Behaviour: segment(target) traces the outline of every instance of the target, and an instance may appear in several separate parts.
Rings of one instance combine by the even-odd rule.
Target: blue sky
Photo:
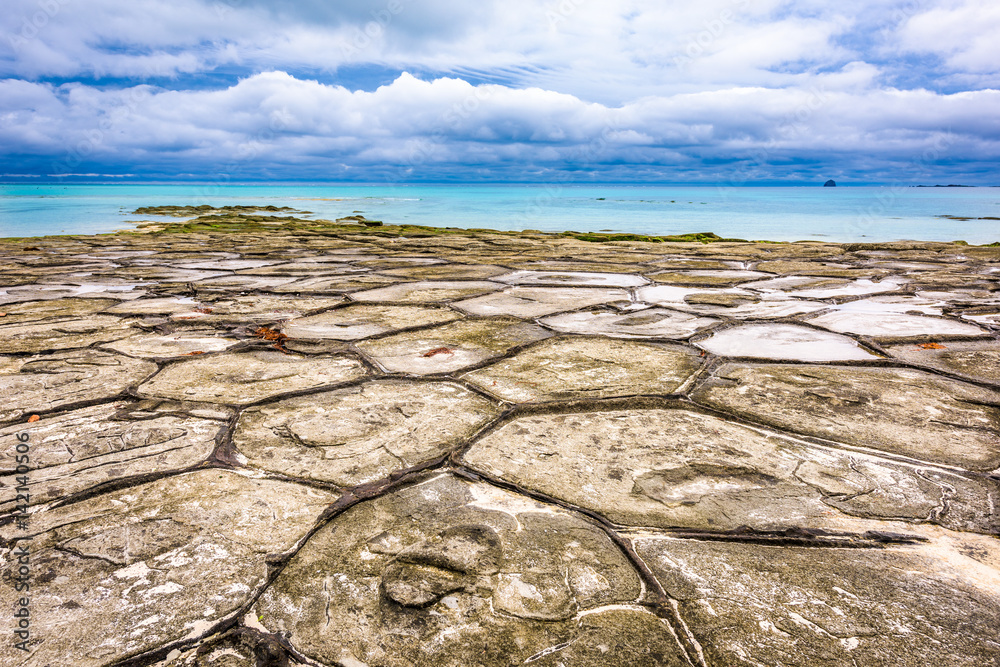
[[[533,181],[806,184],[833,178],[842,183],[954,183],[1000,185],[1000,6],[996,0],[700,0],[696,3],[667,0],[481,0],[464,3],[436,0],[6,0],[0,22],[0,179],[283,181]]]

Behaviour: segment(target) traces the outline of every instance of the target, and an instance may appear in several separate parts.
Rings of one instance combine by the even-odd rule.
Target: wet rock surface
[[[776,244],[615,241],[592,236],[403,228],[254,215],[255,208],[193,209],[168,213],[206,219],[146,225],[145,233],[0,241],[0,518],[0,606],[19,609],[21,567],[30,579],[30,636],[22,651],[8,635],[0,650],[1,664],[188,667],[494,665],[985,665],[1000,662],[1000,434],[1000,298],[996,297],[1000,248],[936,244]]]

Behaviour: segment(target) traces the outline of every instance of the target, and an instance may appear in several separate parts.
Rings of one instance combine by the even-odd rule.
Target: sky
[[[64,180],[256,182],[601,182],[808,185],[834,178],[840,184],[1000,184],[1000,3],[995,0],[616,0],[48,0],[4,0],[0,21],[0,181]]]

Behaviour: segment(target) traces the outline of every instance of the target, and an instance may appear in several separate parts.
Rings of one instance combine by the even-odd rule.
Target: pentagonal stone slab
[[[86,317],[92,313],[112,307],[119,302],[109,299],[102,299],[70,298],[12,304],[5,305],[0,311],[6,313],[0,320],[0,324],[9,325],[32,321],[78,318]]]
[[[0,421],[15,420],[27,415],[81,402],[113,397],[150,376],[158,369],[154,363],[96,350],[85,349],[27,358],[0,357]]]
[[[142,283],[115,282],[110,281],[106,283],[68,284],[56,284],[52,283],[27,285],[14,287],[7,287],[0,291],[0,304],[31,301],[70,298],[75,297],[94,297],[109,296],[121,299],[132,299],[142,297],[146,292],[141,289]]]
[[[493,394],[511,402],[527,402],[597,398],[643,394],[665,394],[675,392],[700,366],[699,355],[693,350],[680,346],[595,338],[563,338],[546,340],[511,357],[462,376]]]
[[[616,523],[641,526],[686,527],[708,530],[731,530],[744,525],[759,529],[838,526],[833,508],[858,517],[924,520],[943,506],[943,484],[933,482],[908,468],[868,458],[855,460],[846,454],[779,439],[711,416],[680,410],[633,410],[521,417],[476,442],[462,459],[475,470],[600,513]],[[960,516],[951,525],[974,525],[986,533],[995,521],[988,504],[989,490],[980,483],[962,495]]]
[[[509,270],[503,267],[484,264],[480,265],[470,264],[448,264],[444,265],[416,266],[383,270],[379,273],[392,276],[420,280],[488,279],[498,275],[509,273]]]
[[[503,285],[499,283],[484,281],[420,281],[422,282],[403,283],[377,289],[353,293],[352,298],[359,301],[409,303],[435,303],[470,297],[502,289]]]
[[[497,415],[498,409],[494,404],[462,387],[451,383],[418,383],[395,381],[376,381],[354,387],[285,400],[248,410],[241,416],[232,440],[250,465],[294,477],[330,482],[343,486],[352,486],[385,478],[393,471],[412,467],[439,457],[458,446]]]
[[[290,320],[282,326],[282,331],[292,339],[312,339],[357,340],[398,330],[444,323],[460,319],[461,315],[447,308],[435,307],[358,304],[310,316]]]
[[[889,312],[862,312],[837,310],[809,319],[810,323],[839,333],[852,333],[887,341],[902,340],[932,336],[941,337],[983,337],[991,335],[978,326],[944,318]]]
[[[209,322],[224,321],[240,321],[269,322],[299,317],[309,312],[333,307],[344,303],[343,297],[295,297],[264,295],[248,295],[201,304],[197,307],[192,306],[187,310],[174,313],[171,317],[178,320],[197,320]]]
[[[308,358],[269,350],[195,357],[191,360],[171,365],[139,387],[140,394],[146,396],[229,404],[246,404],[287,392],[308,389],[351,381],[364,376],[365,370],[361,363],[352,358],[338,357]]]
[[[134,330],[129,323],[112,316],[92,315],[78,319],[66,319],[54,322],[32,322],[8,326],[0,326],[0,353],[21,353],[86,347],[98,342],[105,342],[130,335]]]
[[[358,344],[358,348],[388,371],[421,375],[450,372],[480,363],[504,354],[512,348],[544,339],[552,334],[540,327],[512,319],[496,318],[455,322],[431,329],[399,334],[372,341],[364,341]]]
[[[200,290],[213,291],[241,291],[272,290],[289,284],[297,280],[295,276],[258,276],[230,275],[198,282],[196,287]]]
[[[975,667],[1000,662],[1000,645],[995,634],[1000,621],[1000,577],[995,571],[956,553],[946,560],[934,546],[881,549],[842,549],[762,546],[749,544],[646,538],[636,540],[637,550],[671,597],[679,601],[679,613],[701,646],[707,665],[812,667],[816,665],[895,665],[903,667],[938,665]],[[970,545],[971,554],[983,547]]]
[[[382,275],[348,275],[345,276],[321,277],[298,279],[293,282],[272,286],[269,290],[276,293],[294,293],[327,292],[350,293],[373,289],[400,282],[400,278],[393,278]]]
[[[749,324],[714,332],[710,337],[695,343],[700,347],[714,354],[722,356],[807,361],[828,361],[873,360],[880,357],[859,346],[857,342],[847,337],[801,326],[780,324]]]
[[[173,297],[143,298],[124,302],[106,310],[110,313],[136,315],[147,315],[170,314],[180,312],[185,312],[204,306],[201,302],[190,297],[171,296]]]
[[[653,274],[646,274],[652,281],[684,285],[718,285],[737,284],[770,277],[767,273],[755,271],[737,270],[693,270],[689,271],[678,271]]]
[[[223,351],[239,343],[238,339],[224,337],[211,330],[187,331],[163,335],[143,334],[108,343],[102,346],[127,355],[155,359],[163,359]]]
[[[861,279],[839,286],[810,288],[795,290],[789,293],[797,297],[816,299],[823,299],[840,298],[888,292],[899,290],[908,281],[904,278],[891,277],[877,282],[866,279]]]
[[[220,422],[183,415],[165,414],[138,419],[130,411],[136,404],[116,402],[74,411],[55,417],[43,419],[27,427],[22,424],[0,429],[0,456],[6,461],[15,461],[16,433],[25,431],[29,433],[31,467],[29,489],[31,505],[57,500],[115,479],[190,467],[208,458],[216,446],[215,439],[224,425]],[[5,492],[0,500],[0,513],[11,511],[14,505],[16,481],[14,473],[0,477],[0,486]]]
[[[628,301],[630,297],[627,291],[616,289],[581,288],[525,287],[516,286],[501,292],[487,295],[455,303],[454,307],[475,315],[488,316],[506,315],[528,319],[562,311],[571,310],[616,301]]]
[[[666,285],[659,285],[639,289],[636,298],[641,302],[666,306],[698,314],[715,315],[737,318],[770,318],[787,317],[817,311],[829,307],[825,304],[793,299],[782,292],[760,293],[744,289],[699,289]]]
[[[717,372],[717,377],[693,393],[695,400],[769,425],[857,446],[877,449],[918,459],[983,471],[992,470],[1000,466],[1000,408],[1000,393],[923,372],[905,369],[767,365],[752,366],[726,365]]]
[[[634,287],[649,284],[642,276],[616,273],[541,271],[521,270],[496,278],[497,281],[515,285],[542,285],[557,286],[564,285],[587,286],[616,287]]]
[[[97,496],[87,500],[31,516],[32,611],[30,654],[15,649],[10,641],[0,646],[0,662],[6,665],[106,665],[184,638],[195,639],[232,614],[262,589],[268,578],[267,556],[287,552],[305,535],[324,508],[336,499],[333,494],[290,483],[251,479],[227,470],[203,470]],[[12,585],[0,588],[0,604],[11,610],[18,595]],[[9,581],[16,559],[8,548],[2,565],[4,579]],[[23,536],[12,524],[0,529],[3,539]]]
[[[666,309],[652,308],[633,313],[622,314],[610,312],[590,311],[563,314],[541,319],[540,323],[557,331],[566,333],[597,334],[620,338],[663,338],[686,339],[699,330],[719,323],[717,319],[697,316]]]
[[[252,609],[266,630],[285,633],[290,643],[305,655],[323,664],[402,666],[421,664],[454,667],[524,664],[680,665],[687,664],[665,622],[633,603],[642,594],[639,580],[626,559],[601,530],[571,514],[483,484],[466,482],[444,475],[352,508],[312,537]]]
[[[950,341],[944,344],[938,343],[925,343],[917,342],[890,346],[885,348],[893,357],[915,364],[927,366],[954,373],[985,382],[1000,384],[1000,345],[994,340],[982,341]]]

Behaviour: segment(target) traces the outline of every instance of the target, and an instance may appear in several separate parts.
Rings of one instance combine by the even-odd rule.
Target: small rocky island
[[[0,240],[0,395],[2,602],[8,621],[22,608],[31,620],[0,646],[4,666],[221,667],[579,666],[924,665],[979,667],[1000,662],[1000,248],[940,243],[750,243],[701,234],[679,237],[522,233],[374,225],[357,214],[337,221],[306,220],[296,211],[205,208],[188,211],[145,210],[171,220],[142,223],[134,233]]]
[[[824,184],[824,187],[835,187],[838,185],[837,184],[834,180],[830,179],[831,180],[827,180]]]

